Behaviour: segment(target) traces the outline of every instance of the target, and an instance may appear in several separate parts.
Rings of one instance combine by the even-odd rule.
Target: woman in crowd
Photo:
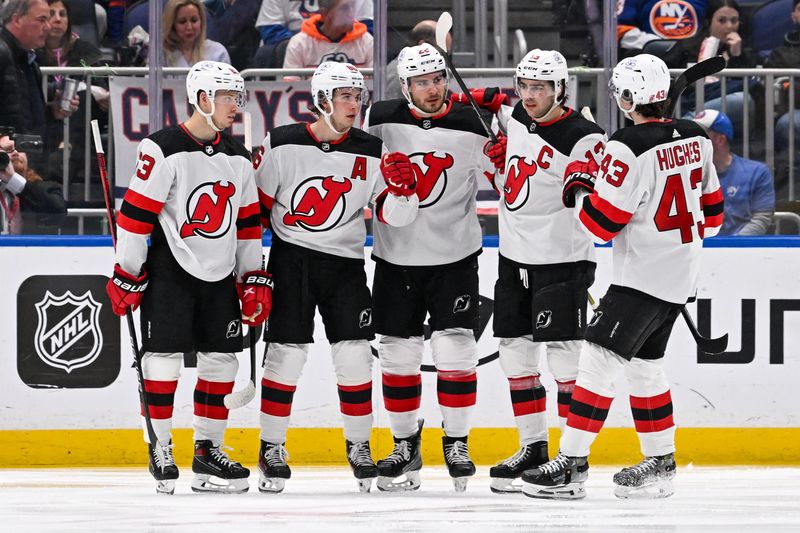
[[[171,67],[188,67],[202,60],[207,60],[230,63],[230,57],[224,46],[217,42],[206,38],[207,26],[207,16],[203,3],[199,0],[168,0],[164,6],[162,34],[163,34],[164,66]]]

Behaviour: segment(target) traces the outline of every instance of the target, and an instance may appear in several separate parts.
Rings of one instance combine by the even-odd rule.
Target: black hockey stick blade
[[[436,25],[436,39],[437,43],[434,46],[444,58],[447,67],[455,79],[461,90],[466,96],[469,102],[479,119],[484,129],[494,144],[498,142],[497,137],[485,119],[477,103],[460,75],[453,65],[452,60],[447,51],[446,38],[452,27],[452,17],[449,12],[444,11],[440,16]]]
[[[699,332],[692,318],[685,307],[681,307],[681,313],[698,347],[705,353],[714,355],[724,353],[728,344],[728,333],[718,338],[707,338],[702,336]]]
[[[715,56],[698,63],[688,68],[676,78],[670,87],[668,96],[669,100],[669,105],[666,115],[671,116],[674,112],[678,100],[688,86],[706,77],[717,73],[724,69],[726,65],[725,59],[721,56]]]

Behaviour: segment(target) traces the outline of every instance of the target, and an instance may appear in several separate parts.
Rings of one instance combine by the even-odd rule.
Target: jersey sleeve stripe
[[[154,223],[145,222],[126,216],[124,212],[121,211],[116,220],[118,227],[129,232],[141,235],[148,235],[152,233]]]
[[[240,207],[238,213],[238,220],[248,219],[255,215],[257,217],[260,213],[260,202],[254,202],[250,204]]]
[[[589,195],[589,200],[594,208],[612,223],[623,226],[628,223],[632,216],[632,213],[627,212],[618,208],[606,200],[595,194]]]
[[[128,203],[143,210],[148,211],[157,215],[163,210],[164,203],[150,198],[129,188],[125,195],[123,204]]]
[[[625,225],[632,215],[620,210],[594,194],[585,198],[579,215],[579,219],[590,232],[604,241],[609,241],[624,228]],[[626,215],[623,223],[618,221],[621,213]],[[613,211],[615,216],[619,218],[613,219],[606,215]],[[604,206],[605,211],[597,207],[598,206]],[[598,203],[592,202],[597,197]]]
[[[237,230],[237,239],[240,240],[257,239],[261,239],[262,233],[260,223],[255,226]]]

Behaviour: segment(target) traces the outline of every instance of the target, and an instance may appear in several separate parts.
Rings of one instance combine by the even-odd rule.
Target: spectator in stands
[[[26,153],[16,152],[15,143],[6,134],[0,137],[0,148],[9,162],[7,166],[0,170],[0,234],[41,233],[51,233],[59,227],[67,212],[62,190],[59,184],[49,181],[44,181],[38,173],[28,167]]]
[[[41,66],[64,67],[94,66],[101,63],[102,53],[97,47],[79,36],[73,29],[69,5],[62,0],[48,0],[50,11],[50,27],[44,47],[37,49],[37,58]],[[72,183],[76,184],[84,178],[84,157],[86,88],[83,76],[73,75],[69,77],[80,81],[78,95],[80,102],[77,116],[79,120],[70,120],[70,138],[71,142],[70,175]],[[63,123],[51,121],[48,125],[47,138],[49,160],[48,165],[49,170],[45,171],[47,178],[63,173],[63,146],[64,132]],[[107,124],[110,99],[105,78],[95,78],[89,92],[93,99],[92,118],[99,120],[103,126]],[[61,89],[65,82],[64,76],[57,75],[50,78],[53,87]]]
[[[227,50],[231,59],[231,65],[239,70],[243,70],[249,66],[259,48],[261,39],[255,26],[262,0],[231,0],[225,11],[217,20],[216,26],[217,30],[216,37]]]
[[[17,133],[41,135],[46,140],[47,119],[59,121],[69,116],[78,108],[79,100],[77,96],[69,102],[69,110],[64,110],[60,105],[60,92],[56,93],[50,105],[46,103],[42,85],[42,77],[34,50],[44,46],[50,27],[50,10],[46,0],[9,0],[3,7],[1,16],[4,27],[0,32],[0,93],[3,97],[3,104],[0,108],[0,126],[13,127]],[[41,170],[45,168],[45,161],[43,157],[38,156],[30,162],[34,168]],[[52,147],[45,146],[45,150]]]
[[[289,40],[282,68],[314,68],[326,61],[346,62],[360,68],[373,66],[373,37],[367,31],[367,26],[355,19],[354,0],[319,0],[320,12],[311,16],[302,23],[301,31]]]
[[[795,0],[791,17],[796,29],[787,33],[784,38],[784,44],[772,51],[765,65],[766,68],[788,68],[795,69],[800,68],[800,0]],[[795,106],[793,120],[789,117],[788,108],[788,100],[791,96],[788,92],[788,83],[784,84],[785,98],[781,98],[781,101],[776,108],[780,116],[777,122],[775,130],[775,143],[777,152],[784,152],[789,146],[789,133],[790,123],[794,122],[795,138],[795,146],[800,145],[800,79],[795,78],[794,92]],[[799,153],[796,159],[800,159]]]
[[[432,20],[423,20],[415,25],[409,33],[408,38],[407,46],[415,46],[427,43],[436,44],[436,37],[435,33],[436,21]],[[397,58],[394,58],[387,66],[385,70],[386,82],[384,99],[389,99],[404,98],[401,88],[399,77],[397,71]],[[447,45],[449,51],[452,45],[452,38],[450,33],[447,34]]]
[[[207,60],[230,63],[230,57],[224,46],[217,42],[206,38],[207,25],[206,12],[202,2],[198,0],[167,0],[163,12],[163,21],[162,28],[163,36],[164,66],[171,67],[183,67],[187,68],[200,61]]]
[[[708,4],[707,17],[707,29],[696,60],[701,60],[714,55],[721,55],[727,62],[727,68],[754,68],[757,63],[757,56],[743,46],[742,27],[744,22],[738,3],[734,0],[713,0]],[[729,76],[726,80],[726,114],[730,117],[737,132],[743,132],[744,100],[743,86],[746,81],[751,90],[756,88],[757,82],[753,79]],[[722,109],[721,83],[717,77],[708,77],[706,81],[704,91],[704,109]],[[695,106],[694,90],[690,87],[686,92],[682,101],[683,111],[693,111]],[[749,125],[755,124],[755,106],[751,95],[748,104]],[[713,53],[713,48],[717,47],[716,54],[710,54],[706,51],[710,48]]]
[[[768,167],[763,163],[743,158],[731,152],[730,143],[733,138],[733,125],[728,116],[718,110],[705,110],[694,115],[693,120],[706,130],[713,146],[713,161],[724,196],[724,219],[720,235],[760,235],[766,233],[772,222],[775,209],[775,194],[773,177]]]
[[[310,2],[306,0],[260,0],[261,4],[256,23],[256,28],[260,34],[263,45],[258,51],[253,60],[253,66],[261,68],[274,68],[279,67],[283,64],[286,49],[289,39],[300,31],[302,23],[311,16],[319,13],[321,6],[319,2]],[[373,31],[373,0],[354,0],[355,18],[367,26],[367,30],[371,35]]]

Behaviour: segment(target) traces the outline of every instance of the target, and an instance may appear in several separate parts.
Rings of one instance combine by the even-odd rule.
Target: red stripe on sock
[[[224,407],[213,406],[196,402],[194,404],[194,415],[217,420],[227,420],[228,416],[228,409]]]
[[[573,428],[598,434],[605,421],[591,419],[580,416],[570,412],[567,418],[566,425]]]
[[[284,384],[266,379],[267,378],[262,378],[261,383],[262,388],[271,388],[283,391],[290,392],[296,392],[296,385],[292,385]]]
[[[291,413],[291,404],[281,403],[271,401],[262,399],[261,404],[260,411],[265,414],[278,417],[288,417]]]
[[[637,409],[645,409],[650,410],[662,407],[672,402],[670,390],[668,390],[663,393],[656,396],[648,397],[639,397],[631,395],[629,398],[631,407]]]
[[[440,406],[455,408],[469,407],[475,405],[476,401],[476,393],[464,394],[456,394],[438,393],[438,399]]]
[[[393,399],[384,397],[384,404],[387,411],[400,413],[418,410],[420,407],[422,397],[418,396],[417,397],[405,399]]]
[[[575,386],[572,396],[573,400],[601,409],[609,409],[614,398],[605,397],[583,388],[579,386]]]
[[[198,378],[196,386],[196,390],[210,394],[228,394],[233,391],[234,381],[222,382],[213,382]]]
[[[382,376],[382,384],[392,387],[409,387],[421,385],[421,374],[407,375],[398,375],[383,373]]]
[[[635,428],[638,433],[647,433],[663,431],[674,426],[674,420],[672,415],[671,415],[659,420],[634,420]]]
[[[524,390],[536,388],[541,386],[540,379],[540,374],[535,375],[516,378],[508,378],[510,390]]]
[[[166,381],[152,380],[144,379],[144,387],[146,392],[161,394],[174,394],[177,388],[178,381]]]
[[[515,417],[545,412],[546,408],[546,397],[534,400],[525,402],[512,403],[513,413]]]

